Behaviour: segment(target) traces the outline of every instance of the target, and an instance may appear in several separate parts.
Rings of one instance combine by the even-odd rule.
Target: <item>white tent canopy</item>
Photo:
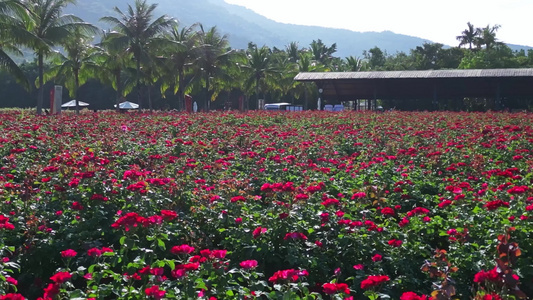
[[[76,107],[76,100],[72,100],[70,101],[65,103],[60,106],[63,108],[69,108]],[[78,100],[78,104],[80,107],[85,106],[89,106],[89,104],[85,102],[79,101]]]
[[[135,103],[127,101],[120,103],[119,106],[120,109],[138,109],[139,107],[139,105]],[[113,106],[116,107],[116,105]]]

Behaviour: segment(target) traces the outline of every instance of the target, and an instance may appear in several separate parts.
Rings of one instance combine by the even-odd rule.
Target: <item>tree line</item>
[[[148,4],[146,0],[136,0],[124,10],[114,7],[114,15],[102,17],[100,21],[110,26],[110,30],[104,31],[74,15],[62,14],[66,5],[75,5],[76,0],[0,0],[0,79],[0,91],[4,90],[11,97],[21,97],[23,87],[27,97],[36,97],[37,114],[42,114],[46,85],[59,84],[65,86],[71,98],[95,102],[91,97],[108,99],[112,90],[115,105],[128,97],[146,109],[163,108],[174,108],[182,110],[186,93],[193,95],[202,110],[236,106],[235,99],[241,98],[247,107],[256,108],[258,98],[276,102],[283,101],[303,105],[305,109],[312,108],[317,91],[313,83],[294,82],[293,77],[300,72],[451,69],[462,68],[516,68],[533,66],[533,51],[513,51],[496,37],[499,25],[476,28],[470,23],[457,38],[459,46],[450,48],[438,43],[425,43],[408,52],[389,54],[376,47],[364,52],[362,57],[336,57],[336,44],[326,45],[319,39],[312,41],[306,48],[293,41],[282,49],[249,43],[247,49],[231,49],[227,36],[219,32],[216,27],[206,28],[201,24],[184,26],[175,19],[164,15],[154,17],[155,4]],[[30,51],[36,61],[17,64],[13,57],[22,56],[24,51]],[[16,79],[18,88],[10,93],[11,78]],[[16,106],[11,102],[4,100],[3,106]]]

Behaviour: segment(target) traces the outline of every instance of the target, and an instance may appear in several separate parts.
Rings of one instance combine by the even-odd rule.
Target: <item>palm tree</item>
[[[212,78],[210,83],[212,94],[210,99],[217,99],[222,92],[227,92],[226,104],[224,102],[224,108],[229,108],[227,105],[233,90],[237,90],[241,91],[246,95],[249,93],[245,86],[245,74],[241,67],[245,64],[246,58],[244,51],[240,51],[238,52],[232,52],[228,63],[221,65],[221,70],[218,75]]]
[[[158,43],[149,43],[149,44],[146,50],[148,56],[146,61],[143,65],[143,69],[141,75],[141,82],[145,85],[148,99],[148,108],[151,113],[153,109],[152,97],[152,93],[153,85],[162,79],[162,71],[166,66],[166,58],[157,54],[162,51],[161,50],[162,45]]]
[[[267,80],[264,87],[273,95],[272,99],[282,99],[290,95],[291,95],[290,100],[286,101],[294,104],[294,97],[292,97],[291,92],[294,88],[296,84],[296,81],[294,81],[294,77],[298,74],[298,67],[297,62],[293,62],[291,58],[289,58],[288,52],[273,53],[273,68],[276,72],[271,76],[270,80]]]
[[[43,85],[44,81],[44,57],[50,54],[52,47],[57,45],[65,41],[73,31],[77,28],[88,33],[96,33],[97,29],[92,25],[84,22],[79,18],[73,15],[63,15],[62,10],[69,4],[75,4],[77,0],[26,0],[21,2],[28,11],[28,16],[23,22],[27,31],[34,35],[39,41],[28,41],[28,46],[37,54],[39,74],[38,81],[39,92],[37,102],[37,113],[39,116],[42,112],[44,93]]]
[[[496,35],[497,30],[502,26],[498,25],[495,25],[491,27],[490,25],[485,26],[487,27],[477,29],[478,33],[478,35],[476,38],[475,42],[479,48],[483,46],[484,46],[486,50],[491,50],[494,46],[503,45],[503,43],[497,40]]]
[[[18,46],[23,45],[27,46],[41,44],[38,38],[26,29],[24,21],[28,19],[28,12],[20,2],[15,0],[0,0],[0,68],[4,69],[10,73],[26,90],[30,90],[31,86],[27,78],[23,72],[10,56],[9,53],[19,56],[24,56]]]
[[[231,57],[234,52],[229,47],[229,43],[226,35],[220,35],[216,27],[211,27],[207,32],[201,24],[199,24],[200,30],[198,34],[198,45],[195,50],[195,55],[196,59],[195,64],[196,69],[193,80],[204,88],[206,93],[205,106],[206,111],[210,111],[210,103],[214,94],[211,91],[211,82],[214,77],[222,77],[226,76],[224,66],[228,66],[231,61]]]
[[[319,38],[318,41],[313,40],[311,44],[310,45],[310,49],[313,55],[313,59],[318,62],[322,63],[323,65],[328,66],[330,61],[333,57],[333,55],[337,50],[336,42],[329,47],[327,47]]]
[[[92,38],[83,33],[77,28],[63,44],[64,54],[60,52],[53,52],[52,57],[53,66],[44,74],[44,80],[47,81],[51,79],[55,79],[64,84],[69,91],[69,96],[75,98],[76,108],[76,114],[80,113],[78,89],[81,85],[85,84],[87,80],[95,74],[96,66],[91,57],[92,48],[90,44]]]
[[[363,60],[358,57],[350,56],[348,57],[346,57],[346,62],[345,67],[347,71],[354,72],[358,72],[362,70],[364,66],[364,64]]]
[[[163,51],[166,53],[165,67],[163,71],[163,81],[161,85],[161,93],[164,94],[169,88],[173,88],[173,92],[174,94],[178,93],[178,109],[181,110],[183,106],[187,85],[186,72],[192,67],[192,63],[194,59],[194,48],[196,41],[197,33],[194,31],[196,24],[188,27],[179,28],[178,24],[174,24],[165,38],[174,43],[169,43],[167,48]]]
[[[122,47],[121,43],[118,43],[109,32],[105,32],[100,43],[95,48],[95,52],[93,55],[93,60],[98,66],[96,74],[100,81],[103,83],[111,85],[116,92],[116,110],[119,111],[120,100],[132,91],[133,87],[132,80],[126,80],[134,76],[124,76],[125,71],[134,70],[129,74],[135,74],[135,67],[133,66],[132,53],[127,52],[127,49]]]
[[[260,48],[254,44],[250,44],[247,53],[247,60],[246,65],[242,66],[247,78],[245,82],[245,86],[254,87],[257,102],[259,105],[259,98],[260,92],[264,92],[263,88],[275,79],[280,73],[279,69],[274,64],[272,57],[272,52],[268,47],[264,46]]]
[[[476,29],[475,29],[474,25],[469,22],[467,24],[467,29],[466,29],[458,36],[456,38],[460,43],[459,42],[459,47],[466,45],[469,45],[469,49],[472,50],[472,47],[478,34],[478,30]]]
[[[286,47],[285,52],[286,50],[287,56],[288,54],[289,61],[295,63],[298,59],[300,51],[299,47],[297,42],[290,42]]]
[[[135,0],[134,8],[129,4],[127,13],[123,13],[117,6],[113,9],[118,15],[118,17],[107,16],[100,19],[105,22],[113,26],[113,30],[117,31],[112,35],[118,35],[114,38],[126,45],[128,52],[132,53],[136,66],[136,81],[138,101],[142,108],[140,85],[141,87],[141,64],[151,60],[148,51],[150,43],[155,43],[159,40],[163,40],[161,36],[167,28],[171,27],[175,20],[164,15],[153,20],[153,13],[157,6],[156,4],[147,5],[146,0]]]
[[[323,72],[327,70],[327,69],[324,65],[320,64],[313,60],[313,54],[306,52],[301,52],[298,60],[297,65],[298,72]],[[316,93],[317,89],[315,83],[311,82],[298,82],[295,86],[295,96],[300,97],[303,93],[304,99],[304,110],[307,110],[309,106],[308,99],[310,94]]]

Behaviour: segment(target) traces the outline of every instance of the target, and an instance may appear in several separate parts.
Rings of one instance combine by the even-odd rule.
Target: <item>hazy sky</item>
[[[224,0],[228,3],[244,6],[275,21],[286,23],[350,29],[356,31],[381,31],[388,30],[398,33],[410,35],[454,46],[458,43],[455,37],[467,28],[467,21],[477,27],[497,24],[502,25],[497,34],[497,38],[506,43],[533,46],[533,0],[449,0],[445,1],[423,0],[408,0],[404,1],[394,0],[281,0]]]

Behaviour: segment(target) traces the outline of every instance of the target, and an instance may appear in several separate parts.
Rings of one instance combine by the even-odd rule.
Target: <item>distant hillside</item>
[[[295,25],[279,23],[271,20],[243,7],[226,3],[222,0],[156,0],[152,3],[158,3],[157,14],[166,14],[176,18],[184,25],[190,25],[197,22],[201,23],[206,27],[217,26],[220,32],[228,35],[232,47],[239,48],[246,48],[249,42],[254,42],[260,46],[265,45],[272,47],[283,48],[291,42],[298,42],[301,47],[306,47],[314,40],[321,39],[327,46],[337,42],[337,51],[336,56],[342,57],[351,56],[361,56],[363,51],[377,46],[391,54],[402,51],[407,52],[411,49],[430,41],[416,37],[398,34],[389,31],[379,32],[357,32],[348,30],[309,26]],[[105,29],[107,25],[98,22],[99,18],[108,15],[115,15],[112,9],[116,6],[125,12],[127,7],[126,3],[133,3],[133,1],[115,0],[84,0],[78,2],[77,6],[67,8],[66,12],[73,13],[89,22],[97,24]],[[513,50],[533,48],[514,45],[509,45]]]

